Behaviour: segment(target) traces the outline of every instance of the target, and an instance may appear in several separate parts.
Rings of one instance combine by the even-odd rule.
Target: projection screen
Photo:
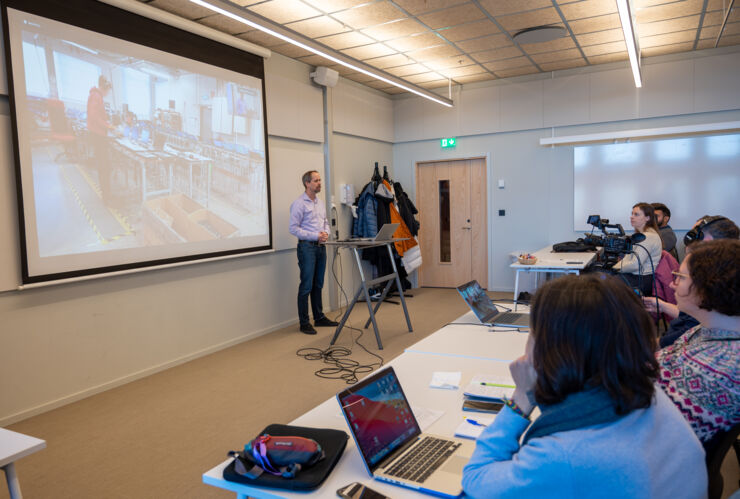
[[[10,98],[15,142],[24,284],[271,249],[270,204],[262,58],[94,1],[87,0],[26,2],[13,0],[3,2]]]

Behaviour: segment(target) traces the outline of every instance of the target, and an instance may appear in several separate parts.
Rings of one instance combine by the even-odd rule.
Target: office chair
[[[706,453],[706,460],[709,486],[708,491],[708,495],[709,499],[720,499],[722,495],[723,485],[723,479],[721,473],[721,467],[725,457],[730,448],[734,447],[736,454],[740,448],[740,444],[738,444],[738,437],[740,434],[740,423],[734,426],[728,431],[719,433],[716,435],[704,445]],[[737,454],[739,460],[740,454]]]
[[[51,133],[50,137],[52,141],[60,142],[64,149],[55,157],[55,161],[58,161],[65,156],[68,160],[74,160],[78,157],[75,146],[77,140],[71,125],[65,113],[65,108],[64,103],[60,100],[50,98],[47,102],[47,106],[51,129]]]

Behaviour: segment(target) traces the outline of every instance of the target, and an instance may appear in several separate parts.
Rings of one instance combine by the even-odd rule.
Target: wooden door
[[[419,271],[419,285],[430,287],[455,287],[473,279],[477,280],[483,288],[487,288],[488,265],[487,234],[486,164],[484,157],[463,160],[417,163],[417,204],[420,224],[419,239],[422,255],[422,265]]]

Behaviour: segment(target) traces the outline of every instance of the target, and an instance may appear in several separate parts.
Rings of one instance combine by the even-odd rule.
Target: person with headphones
[[[635,244],[632,252],[624,256],[621,261],[616,264],[613,269],[622,275],[625,281],[634,289],[639,290],[643,296],[654,295],[653,288],[653,274],[659,263],[663,247],[659,229],[656,223],[653,205],[641,202],[634,205],[630,217],[630,223],[635,230],[645,236],[645,241]]]
[[[740,228],[731,220],[722,216],[704,216],[698,220],[690,231],[685,235],[684,239],[687,255],[692,251],[692,245],[697,242],[724,239],[740,239]],[[671,345],[688,330],[698,325],[699,321],[690,315],[680,310],[676,304],[669,303],[662,300],[651,297],[642,299],[649,312],[658,312],[673,318],[669,324],[667,329],[660,339],[659,346],[664,348]]]

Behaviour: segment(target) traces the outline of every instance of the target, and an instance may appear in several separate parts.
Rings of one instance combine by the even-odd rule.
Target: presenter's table
[[[411,347],[405,352],[387,364],[394,367],[414,413],[420,421],[423,431],[451,437],[466,415],[462,410],[463,389],[475,375],[486,374],[497,376],[510,376],[508,363],[523,353],[528,333],[489,332],[487,328],[468,324],[453,324],[444,327]],[[391,485],[371,478],[366,471],[358,450],[350,437],[345,451],[334,469],[321,487],[311,492],[295,492],[263,488],[230,482],[223,478],[223,471],[233,460],[228,459],[203,474],[203,483],[235,492],[238,499],[250,497],[271,499],[280,498],[317,497],[326,498],[335,497],[337,489],[355,481],[365,483],[379,492],[394,498],[429,498],[430,496],[408,489]],[[299,426],[341,429],[346,432],[347,428],[336,399],[332,397],[290,423]],[[428,387],[434,372],[438,371],[462,372],[462,377],[459,390],[436,389]],[[481,344],[486,342],[497,352],[500,358],[485,358],[470,356],[465,353],[482,349]],[[448,351],[454,337],[458,348],[452,352]],[[419,414],[433,414],[423,421]],[[444,411],[436,419],[434,412]]]
[[[22,496],[18,479],[15,470],[14,462],[19,459],[42,449],[46,447],[46,442],[40,439],[15,432],[6,429],[0,428],[0,467],[5,471],[6,479],[11,499],[21,499]]]
[[[539,279],[539,273],[549,273],[578,274],[592,263],[596,257],[597,252],[580,252],[558,253],[552,251],[552,244],[535,252],[534,255],[537,259],[536,263],[529,265],[522,264],[517,262],[511,264],[510,267],[516,270],[514,293],[514,298],[517,299],[519,295],[519,282],[520,272],[535,272],[535,288],[537,287]],[[517,310],[517,305],[513,308]]]

